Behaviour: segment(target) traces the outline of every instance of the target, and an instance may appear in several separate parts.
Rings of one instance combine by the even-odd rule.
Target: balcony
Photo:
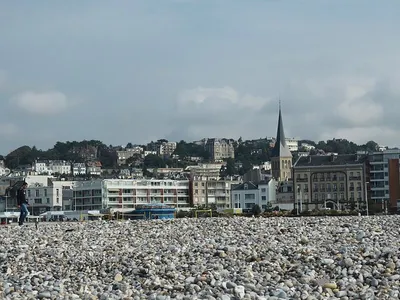
[[[356,189],[353,187],[349,187],[350,192],[351,191],[354,191]]]
[[[361,180],[361,176],[351,176],[350,175],[349,180]]]
[[[363,189],[360,187],[361,186],[357,187],[357,189],[355,190],[360,191]]]
[[[337,181],[337,176],[333,176],[332,181]]]

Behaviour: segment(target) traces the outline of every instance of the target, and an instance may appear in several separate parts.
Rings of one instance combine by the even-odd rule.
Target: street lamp
[[[369,182],[365,182],[365,196],[366,208],[366,212],[367,216],[369,216],[369,212],[368,199],[368,195],[367,190]]]

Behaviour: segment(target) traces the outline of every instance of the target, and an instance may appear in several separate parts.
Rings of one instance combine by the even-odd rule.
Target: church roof
[[[292,157],[292,155],[286,143],[286,141],[284,131],[281,109],[280,104],[279,107],[279,116],[278,121],[277,134],[276,138],[275,145],[272,151],[272,157]]]

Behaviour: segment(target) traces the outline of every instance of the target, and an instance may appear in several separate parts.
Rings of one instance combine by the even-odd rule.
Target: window
[[[40,198],[35,198],[34,201],[35,204],[42,204],[42,199]]]
[[[57,204],[59,204],[59,198],[57,198],[56,201]]]
[[[245,200],[255,200],[255,194],[245,194]]]
[[[31,197],[31,192],[32,191],[28,190],[28,197]]]
[[[39,189],[35,190],[35,197],[39,197],[39,190],[37,190]]]
[[[263,193],[267,192],[266,191],[266,188],[262,188],[261,191]]]
[[[50,198],[48,198],[46,200],[48,205],[49,203],[50,205]]]
[[[44,189],[44,196],[47,197],[47,189]]]
[[[262,200],[265,201],[266,201],[266,196],[262,196]]]
[[[244,185],[244,189],[247,190],[248,188],[248,184],[246,182]]]
[[[56,189],[56,195],[58,198],[59,194],[59,189]]]

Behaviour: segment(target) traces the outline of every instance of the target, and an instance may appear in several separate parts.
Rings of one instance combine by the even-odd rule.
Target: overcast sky
[[[0,154],[6,154],[14,148],[25,144],[47,149],[57,141],[99,139],[108,144],[144,143],[161,138],[194,140],[204,137],[256,138],[275,135],[279,96],[281,100],[286,135],[313,140],[344,138],[360,143],[373,139],[383,145],[400,146],[400,0],[351,0],[317,1],[284,0],[193,0],[62,1],[43,0],[39,1],[0,1]]]

